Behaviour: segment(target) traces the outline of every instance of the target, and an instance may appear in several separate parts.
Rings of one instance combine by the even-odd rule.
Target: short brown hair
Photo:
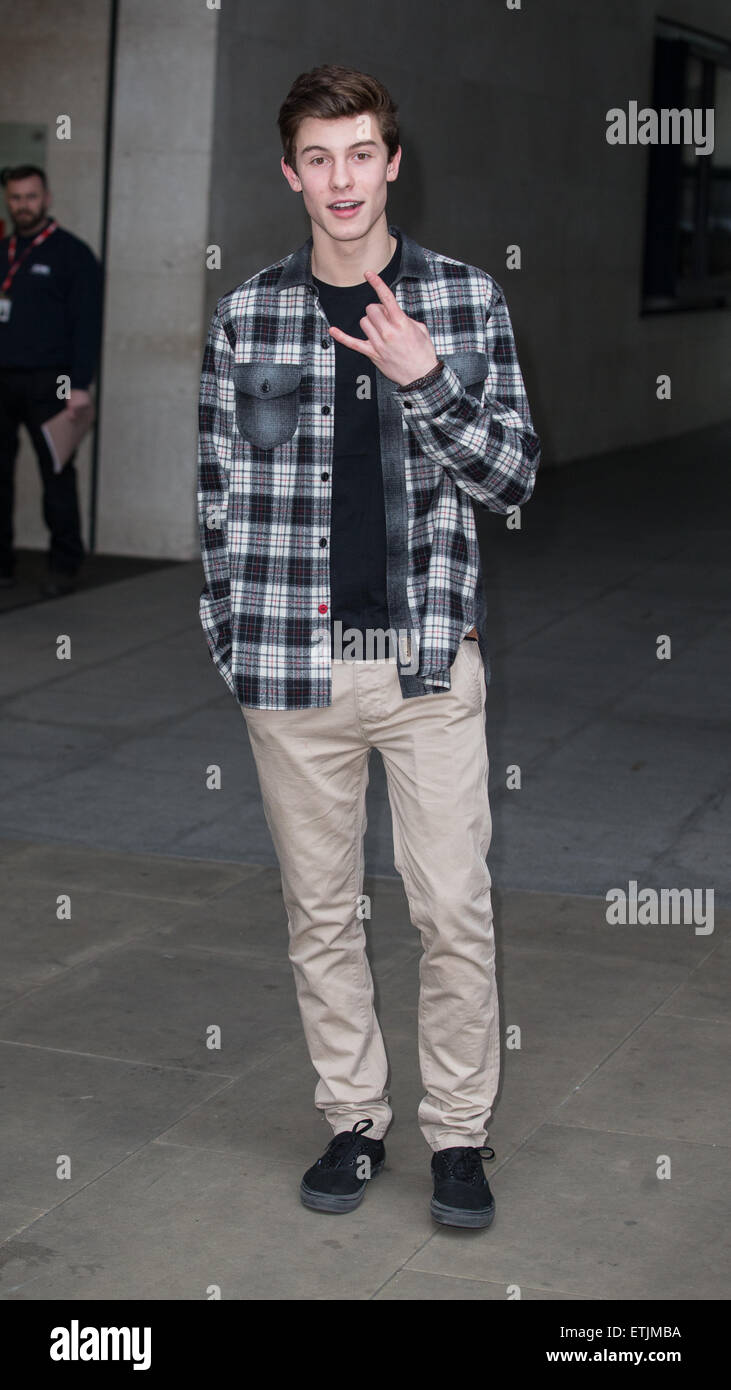
[[[25,164],[12,167],[7,165],[0,173],[0,181],[4,187],[11,182],[24,180],[30,177],[38,177],[41,181],[44,189],[48,188],[46,175],[43,169],[37,166],[30,164]]]
[[[279,111],[278,124],[286,163],[295,168],[295,146],[297,131],[302,121],[308,117],[327,119],[360,115],[366,112],[374,114],[378,121],[381,136],[387,148],[389,160],[393,158],[399,146],[398,109],[385,86],[372,75],[350,68],[327,63],[303,73],[296,79]]]

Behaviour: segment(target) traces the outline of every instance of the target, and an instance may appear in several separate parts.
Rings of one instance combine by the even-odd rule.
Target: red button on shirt
[[[318,611],[321,613],[325,613],[327,610],[327,604],[322,603],[318,607]]]

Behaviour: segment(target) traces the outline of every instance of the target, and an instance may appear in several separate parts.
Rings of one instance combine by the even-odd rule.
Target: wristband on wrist
[[[403,392],[418,389],[431,383],[442,371],[444,364],[443,360],[440,359],[434,368],[424,376],[411,382],[404,386],[396,388]]]

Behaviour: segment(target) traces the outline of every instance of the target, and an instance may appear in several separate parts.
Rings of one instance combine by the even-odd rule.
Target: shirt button
[[[326,538],[321,538],[319,543],[321,547],[322,547],[326,546],[327,542]]]
[[[409,409],[412,408],[412,403],[409,401],[404,401],[403,404],[405,409]]]
[[[318,610],[321,614],[327,612],[327,604],[321,603],[318,607]]]
[[[324,351],[330,348],[332,340],[328,337],[323,337],[321,341],[321,346]]]
[[[327,404],[322,407],[322,412],[320,412],[324,415],[329,415],[330,413],[330,408]]]
[[[330,476],[328,472],[322,472],[321,475],[321,479],[324,481],[328,480]]]

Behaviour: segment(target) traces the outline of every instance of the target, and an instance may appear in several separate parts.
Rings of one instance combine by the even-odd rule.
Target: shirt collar
[[[397,231],[401,238],[401,256],[399,270],[392,283],[391,288],[404,277],[424,279],[431,275],[431,269],[420,245],[401,229],[389,223],[388,230],[394,237]],[[311,268],[311,253],[314,239],[310,236],[302,246],[288,258],[277,285],[277,293],[298,284],[308,285],[315,289]]]

